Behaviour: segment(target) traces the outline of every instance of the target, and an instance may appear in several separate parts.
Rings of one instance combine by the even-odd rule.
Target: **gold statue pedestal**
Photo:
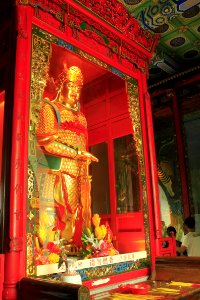
[[[82,285],[82,280],[80,275],[75,269],[75,264],[76,260],[74,259],[67,259],[66,266],[66,272],[61,276],[61,280],[64,282],[72,284],[77,284]]]

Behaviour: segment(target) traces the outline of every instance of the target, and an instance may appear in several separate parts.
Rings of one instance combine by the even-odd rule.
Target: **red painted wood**
[[[148,125],[152,126],[151,122],[153,121],[147,119],[151,112],[151,107],[147,106],[146,108],[146,100],[147,86],[146,79],[145,75],[140,75],[139,83],[140,105],[141,109],[142,127],[142,132],[144,147],[145,166],[146,174],[147,195],[148,199],[149,226],[150,234],[150,244],[152,263],[152,270],[156,269],[155,268],[155,261],[156,251],[155,244],[156,232],[157,230],[160,236],[159,221],[157,218],[155,211],[157,210],[156,204],[156,200],[154,203],[153,187],[155,191],[157,183],[152,179],[151,164],[155,164],[155,157],[150,157],[150,151],[149,147],[153,147],[152,141],[153,135],[148,133]],[[151,141],[152,142],[148,141],[150,136]],[[154,176],[154,180],[157,178]],[[153,159],[153,161],[150,160]],[[161,223],[160,226],[161,228]],[[149,122],[150,121],[150,125]]]
[[[156,252],[157,256],[177,256],[176,251],[176,241],[175,237],[171,237],[169,238],[164,238],[156,239]]]
[[[130,213],[116,214],[116,201],[115,178],[115,169],[113,153],[114,153],[113,144],[113,139],[132,133],[132,126],[130,117],[128,111],[128,106],[126,93],[124,87],[124,85],[116,91],[116,85],[111,88],[107,80],[104,84],[105,89],[105,93],[103,93],[101,99],[99,96],[97,101],[96,97],[92,102],[92,98],[89,103],[85,105],[84,110],[88,121],[89,139],[89,144],[93,145],[107,140],[108,145],[109,167],[110,193],[110,202],[111,216],[109,222],[114,235],[116,237],[114,243],[118,250],[122,253],[145,250],[144,231],[143,217],[141,213]],[[92,89],[95,95],[96,95],[95,89],[92,85]],[[130,228],[126,228],[128,224]],[[127,240],[131,241],[127,244]],[[92,116],[91,113],[91,107],[92,109]],[[102,108],[103,110],[103,116],[102,113]]]
[[[162,236],[161,231],[161,227],[160,206],[159,195],[158,186],[157,165],[156,159],[155,148],[154,133],[152,115],[150,98],[149,94],[146,94],[145,100],[146,108],[147,125],[148,131],[149,151],[150,157],[150,164],[152,180],[153,198],[155,217],[156,237],[158,239]]]
[[[0,298],[1,300],[3,288],[4,276],[4,259],[5,255],[4,254],[0,254]]]
[[[39,27],[40,27],[49,32],[62,39],[63,40],[67,40],[67,42],[78,48],[80,48],[84,51],[88,53],[92,56],[97,58],[102,61],[110,65],[112,65],[117,69],[128,74],[130,76],[137,78],[137,72],[130,68],[126,68],[125,66],[120,64],[118,60],[115,56],[110,57],[103,55],[101,54],[103,53],[98,52],[98,49],[92,48],[87,47],[87,43],[82,43],[73,38],[71,33],[70,28],[64,33],[61,32],[47,24],[42,22],[36,18],[34,17],[33,16],[32,22]]]
[[[145,83],[140,80],[140,71],[134,66],[134,62],[122,58],[125,64],[121,65],[118,55],[114,54],[109,56],[107,54],[107,49],[105,45],[101,45],[92,48],[88,46],[89,39],[80,32],[80,40],[74,38],[71,27],[65,28],[62,32],[57,29],[58,21],[51,15],[44,11],[40,10],[40,20],[33,14],[37,11],[28,5],[21,5],[17,4],[17,38],[16,61],[14,103],[12,145],[12,174],[10,190],[10,232],[9,237],[11,241],[10,246],[10,251],[6,254],[5,261],[5,270],[3,299],[16,300],[16,284],[21,278],[25,276],[26,258],[26,193],[27,186],[28,128],[30,79],[31,43],[31,26],[34,24],[55,35],[88,53],[92,56],[101,60],[130,76],[139,80],[140,91],[140,96],[143,98],[144,91],[142,86]],[[109,218],[114,234],[115,234],[124,228],[125,221],[116,222],[117,217],[116,210],[116,200],[113,151],[113,146],[112,139],[131,132],[130,118],[128,120],[127,103],[122,100],[127,97],[125,90],[121,89],[122,94],[108,89],[111,84],[106,87],[107,97],[112,95],[110,100],[100,99],[101,103],[106,105],[99,110],[99,116],[95,107],[89,106],[87,107],[91,136],[90,141],[91,145],[101,140],[104,134],[103,140],[109,141],[108,151],[109,161],[110,192],[111,202],[111,214],[103,218]],[[91,15],[90,11],[86,10],[75,2],[67,0],[65,1],[81,12],[110,31],[123,41],[141,52],[141,54],[146,56],[145,65],[147,69],[147,60],[151,57],[153,50],[153,45],[151,51],[147,51],[144,47],[140,47],[134,40],[130,41],[122,32],[118,31],[95,15]],[[151,211],[151,183],[149,170],[149,162],[146,129],[146,117],[144,111],[144,104],[142,99],[141,104],[141,119],[144,124],[142,128],[145,147],[144,151],[147,174],[147,195]],[[113,283],[148,275],[149,269],[143,269],[143,270],[125,273],[115,277],[113,275],[109,281]],[[137,227],[143,235],[142,217],[138,217]],[[149,225],[153,227],[153,222],[151,217]],[[96,135],[92,130],[97,130]],[[51,25],[47,24],[50,19]],[[104,114],[109,117],[105,118]],[[130,230],[134,230],[133,226]]]
[[[200,74],[198,74],[191,76],[189,79],[185,80],[181,80],[176,82],[174,88],[177,89],[183,86],[185,86],[191,84],[196,81],[200,81]]]
[[[4,100],[5,94],[6,93],[2,92],[0,94],[0,174],[2,174],[1,172],[2,168],[2,154],[3,138],[3,130],[4,114]],[[0,176],[0,184],[1,182],[1,175]]]
[[[94,280],[91,280],[83,282],[83,285],[87,286],[90,290],[93,290],[107,286],[115,284],[121,284],[125,281],[137,279],[144,276],[149,276],[149,269],[144,269],[140,270],[137,270],[130,272],[123,273],[118,275],[114,275],[109,277],[102,278],[104,279],[107,278],[110,280],[106,283],[104,283],[97,285],[98,279]]]
[[[25,275],[26,255],[25,256],[26,246],[26,196],[27,162],[27,149],[28,119],[28,104],[27,100],[29,96],[29,81],[27,82],[30,72],[29,66],[30,58],[30,40],[31,36],[30,31],[30,22],[28,28],[27,19],[27,8],[23,6],[17,6],[17,30],[18,34],[17,38],[16,55],[15,80],[14,97],[13,125],[12,144],[12,161],[11,166],[12,174],[10,188],[10,229],[9,233],[10,243],[10,251],[5,256],[5,265],[4,282],[3,299],[15,300],[17,296],[16,289],[16,285],[20,278]]]
[[[145,251],[145,243],[144,228],[144,224],[142,212],[138,212],[128,213],[117,214],[116,219],[117,229],[116,238],[118,246],[118,249],[120,253],[124,253],[140,251]],[[128,243],[126,242],[129,241]]]

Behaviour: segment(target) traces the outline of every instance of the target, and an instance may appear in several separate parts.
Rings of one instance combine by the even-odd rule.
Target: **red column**
[[[154,216],[155,228],[156,238],[161,238],[162,236],[161,226],[160,207],[159,193],[158,186],[157,165],[155,149],[154,131],[153,126],[152,113],[151,106],[150,97],[148,93],[146,93],[145,101],[146,111],[147,125],[148,137],[149,147],[150,165],[152,181],[153,202],[154,210],[155,215]]]
[[[14,98],[13,123],[12,142],[11,174],[10,191],[10,221],[9,236],[10,242],[9,247],[9,251],[5,256],[4,282],[3,299],[16,300],[17,298],[17,293],[16,286],[21,277],[25,275],[25,219],[26,211],[25,213],[26,197],[26,167],[27,149],[26,140],[27,142],[26,134],[28,133],[27,124],[27,87],[27,64],[28,39],[27,26],[27,7],[20,5],[17,8],[17,33],[16,56],[15,75]]]
[[[2,153],[3,137],[3,133],[4,111],[4,102],[5,94],[6,93],[2,92],[0,94],[0,184],[1,182],[1,176],[2,172],[1,174],[2,166]]]
[[[148,195],[148,203],[149,219],[150,241],[151,250],[152,268],[152,272],[155,268],[155,264],[156,248],[156,242],[161,236],[160,206],[159,198],[158,183],[156,161],[154,134],[152,116],[151,104],[149,95],[147,92],[147,87],[146,76],[143,74],[141,74],[139,83],[140,89],[141,114],[142,119],[143,119],[142,123],[142,127],[144,143],[145,162],[146,172],[146,180]]]

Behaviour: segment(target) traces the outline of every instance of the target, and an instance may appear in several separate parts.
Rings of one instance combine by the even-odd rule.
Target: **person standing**
[[[186,250],[189,257],[190,256],[200,256],[200,232],[196,232],[195,229],[195,219],[192,217],[187,217],[184,222],[183,227],[185,235],[181,246],[176,248],[177,252],[182,253]]]

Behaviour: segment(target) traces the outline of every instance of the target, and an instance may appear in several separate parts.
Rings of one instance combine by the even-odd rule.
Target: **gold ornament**
[[[83,84],[83,76],[80,68],[76,66],[72,66],[68,69],[66,65],[64,63],[64,69],[62,73],[58,76],[61,86],[65,81],[74,82],[78,85],[82,86]]]

